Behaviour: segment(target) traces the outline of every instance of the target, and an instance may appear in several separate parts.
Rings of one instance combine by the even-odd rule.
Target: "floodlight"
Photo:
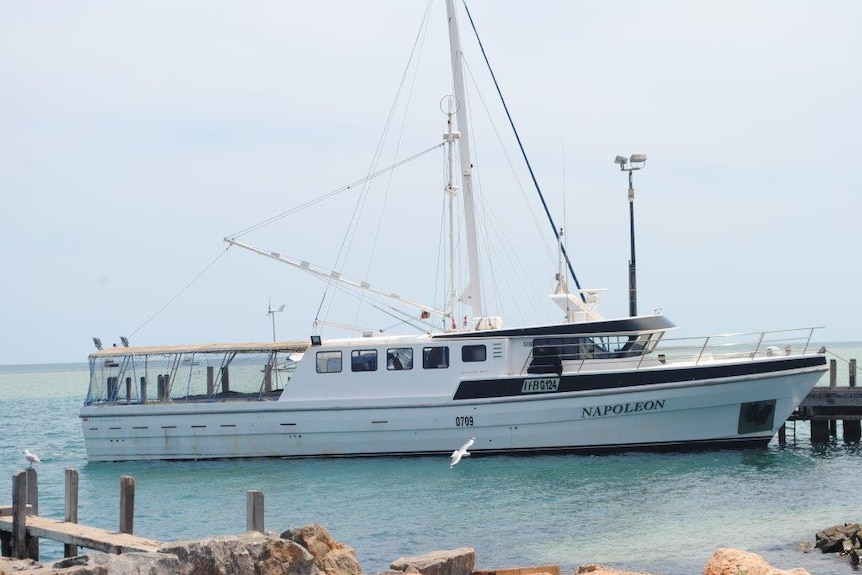
[[[628,162],[627,158],[617,155],[614,162],[622,167]]]
[[[644,154],[632,154],[630,158],[630,162],[633,163],[642,163],[646,162],[647,158],[648,157]]]

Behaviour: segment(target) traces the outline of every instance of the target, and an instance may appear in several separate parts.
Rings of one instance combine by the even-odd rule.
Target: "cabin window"
[[[342,351],[319,351],[316,355],[316,367],[318,373],[337,373],[342,371]]]
[[[413,348],[392,348],[387,350],[387,370],[411,370],[413,367]]]
[[[360,372],[377,371],[377,350],[372,349],[370,350],[353,350],[351,353],[351,370],[354,372]]]
[[[449,368],[449,348],[444,346],[439,347],[427,347],[423,348],[423,368],[428,369],[432,369]]]
[[[466,345],[462,347],[462,362],[482,362],[486,361],[487,355],[486,345]]]

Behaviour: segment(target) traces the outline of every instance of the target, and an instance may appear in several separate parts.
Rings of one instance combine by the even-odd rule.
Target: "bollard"
[[[78,495],[79,475],[77,470],[72,468],[65,468],[65,476],[64,521],[71,523],[77,523],[78,507]],[[77,547],[73,544],[64,544],[64,557],[73,557],[77,556]]]
[[[13,473],[13,505],[12,528],[12,557],[16,559],[26,559],[28,555],[26,532],[27,490],[27,475],[25,471],[20,470]]]
[[[264,495],[262,491],[254,490],[247,491],[247,531],[253,531],[264,532]]]
[[[125,475],[121,477],[120,492],[120,508],[119,531],[128,534],[133,534],[134,522],[134,504],[135,482],[131,476]]]

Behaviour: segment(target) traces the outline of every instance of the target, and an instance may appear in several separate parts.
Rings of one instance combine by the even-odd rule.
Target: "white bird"
[[[475,443],[475,436],[465,443],[458,449],[454,451],[450,457],[450,469],[456,465],[460,461],[462,457],[471,455],[467,450]]]
[[[36,454],[32,453],[26,448],[23,452],[26,460],[30,463],[30,467],[32,467],[34,463],[41,463],[41,460]]]

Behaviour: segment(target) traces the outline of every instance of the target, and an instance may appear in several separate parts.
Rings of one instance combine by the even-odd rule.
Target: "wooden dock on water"
[[[837,359],[830,359],[829,386],[814,387],[789,418],[788,422],[805,421],[811,422],[811,443],[824,443],[837,436],[838,421],[842,421],[842,430],[843,438],[846,443],[859,443],[862,438],[862,388],[857,387],[857,363],[855,359],[848,360],[848,386],[837,386]],[[784,425],[779,433],[779,442],[784,443],[786,431]]]

